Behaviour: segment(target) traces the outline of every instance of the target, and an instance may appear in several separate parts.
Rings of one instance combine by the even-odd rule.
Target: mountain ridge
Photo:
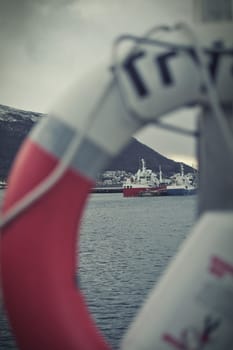
[[[12,164],[21,144],[32,128],[40,119],[45,117],[48,115],[42,113],[17,109],[13,107],[2,105],[0,103],[0,179],[6,179],[9,173]],[[129,143],[119,155],[112,160],[107,169],[110,170],[124,170],[128,172],[135,173],[139,166],[139,162],[141,158],[145,159],[147,167],[158,173],[160,165],[165,176],[170,176],[175,173],[180,171],[180,163],[174,161],[168,158],[132,137]],[[193,168],[183,163],[185,172],[193,171]]]

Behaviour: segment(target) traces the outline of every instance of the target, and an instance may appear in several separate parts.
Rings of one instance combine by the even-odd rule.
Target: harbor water
[[[99,327],[111,345],[113,349],[117,349],[123,334],[136,314],[140,306],[150,290],[157,282],[167,265],[178,250],[181,243],[189,233],[196,219],[196,209],[197,199],[196,195],[192,196],[157,197],[123,198],[123,194],[91,194],[82,223],[80,242],[80,257],[78,278],[80,286],[86,296],[87,303],[91,312]],[[5,313],[2,309],[0,323],[0,349],[17,349],[13,336],[10,330]],[[0,196],[3,196],[4,191],[0,191]]]

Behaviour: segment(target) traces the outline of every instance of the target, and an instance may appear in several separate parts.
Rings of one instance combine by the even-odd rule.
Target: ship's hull
[[[159,186],[155,187],[139,187],[123,188],[122,192],[124,197],[145,197],[156,196],[160,196],[166,194],[166,186]]]
[[[170,189],[168,185],[166,192],[166,195],[169,196],[178,196],[193,195],[197,193],[197,189],[195,188],[188,188],[188,189],[181,187],[171,187]]]

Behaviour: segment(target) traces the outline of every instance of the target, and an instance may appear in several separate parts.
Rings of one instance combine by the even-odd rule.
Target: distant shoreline
[[[91,189],[91,193],[122,193],[122,187],[95,187]],[[0,185],[0,190],[5,190],[7,187],[7,185]]]
[[[120,186],[111,187],[107,187],[103,186],[104,187],[96,187],[92,188],[91,193],[121,193],[123,192],[123,188]]]

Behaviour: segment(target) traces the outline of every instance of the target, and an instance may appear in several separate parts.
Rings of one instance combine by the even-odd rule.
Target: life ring
[[[49,350],[54,349],[93,349],[105,350],[110,348],[96,327],[87,309],[84,298],[76,282],[76,272],[77,264],[76,260],[77,234],[83,210],[88,196],[94,184],[94,174],[98,171],[102,157],[105,161],[107,157],[90,139],[85,138],[80,146],[72,165],[65,172],[61,179],[43,196],[3,229],[1,247],[2,281],[4,300],[17,343],[20,349]],[[55,117],[50,116],[45,119],[39,125],[25,141],[18,156],[9,180],[8,187],[3,207],[3,216],[16,203],[45,179],[58,165],[71,138],[78,138],[80,133],[76,132],[66,121]]]
[[[76,240],[76,233],[83,207],[92,184],[90,180],[70,169],[61,181],[46,195],[23,214],[5,230],[2,245],[2,272],[4,299],[17,342],[20,349],[108,349],[107,345],[96,329],[87,311],[82,293],[76,285],[75,276],[76,261],[74,248]],[[19,159],[15,166],[13,175],[10,180],[9,189],[3,210],[6,211],[15,201],[19,199],[48,174],[58,161],[29,138],[24,145]]]
[[[83,81],[82,85],[73,89],[48,117],[44,118],[28,137],[21,148],[10,175],[2,212],[3,216],[1,248],[2,285],[4,300],[11,325],[20,349],[27,350],[94,350],[106,350],[110,348],[95,325],[87,309],[83,295],[76,283],[76,250],[78,238],[77,234],[81,218],[88,196],[95,181],[96,174],[103,169],[112,158],[117,155],[133,134],[148,122],[151,118],[141,118],[141,110],[149,113],[154,110],[156,116],[197,99],[201,82],[195,75],[197,68],[193,64],[193,71],[181,80],[181,84],[167,89],[168,79],[163,86],[158,86],[160,98],[152,103],[151,95],[145,96],[145,91],[132,74],[132,67],[135,57],[131,55],[119,69],[117,76],[115,71],[106,71],[105,67],[99,68]],[[45,191],[40,191],[41,186],[52,173],[56,174],[66,158],[69,160],[57,180]],[[174,63],[178,71],[191,68],[190,61],[183,56]],[[218,87],[223,96],[228,96],[230,89],[224,85]],[[122,101],[122,91],[119,84],[128,97],[129,104],[128,109]],[[189,79],[190,75],[195,77],[191,87],[185,79]],[[30,201],[30,196],[38,190],[40,194]],[[6,216],[19,207],[8,221]],[[29,206],[22,201],[29,196]],[[135,110],[132,118],[127,109]],[[145,66],[145,73],[147,77],[149,67]],[[145,102],[148,97],[148,105],[145,109]],[[188,87],[184,94],[183,85]],[[159,69],[162,62],[157,60]],[[67,149],[72,153],[67,155]]]

